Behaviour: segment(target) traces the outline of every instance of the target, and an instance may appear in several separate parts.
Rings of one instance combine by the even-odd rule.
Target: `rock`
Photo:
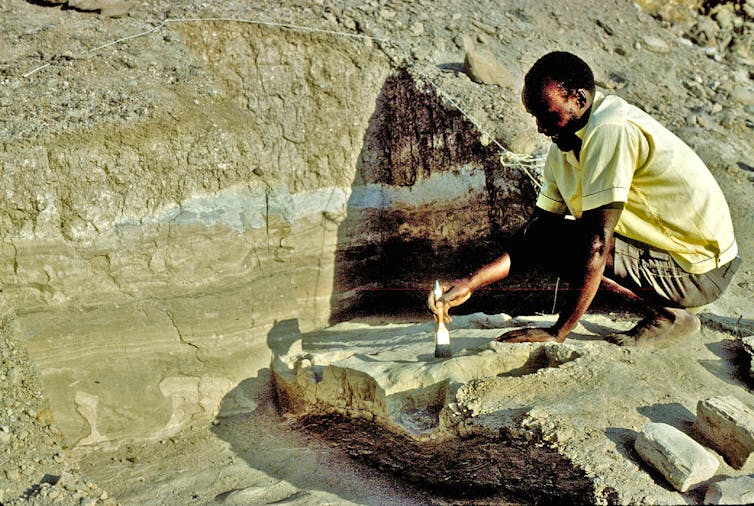
[[[135,2],[131,0],[132,1],[117,1],[107,2],[107,5],[103,6],[100,10],[101,15],[106,17],[115,18],[122,17],[128,15],[129,11],[133,6]]]
[[[740,469],[751,461],[750,457],[754,450],[754,412],[737,399],[731,396],[721,396],[699,401],[697,405],[697,417],[693,428],[704,436],[732,467]]]
[[[252,486],[230,492],[226,497],[222,504],[233,505],[262,504],[269,504],[286,500],[287,499],[298,492],[298,489],[289,483],[284,481],[279,481],[258,486]]]
[[[384,19],[388,20],[393,19],[395,18],[397,13],[395,11],[388,8],[384,8],[379,11],[380,16]]]
[[[668,44],[661,38],[647,35],[642,38],[644,43],[650,51],[658,53],[666,53],[670,51]]]
[[[705,495],[704,504],[750,504],[754,503],[754,475],[750,475],[731,478],[711,484]]]
[[[721,29],[728,31],[734,30],[734,21],[736,17],[733,4],[720,4],[713,11],[713,17],[717,22]]]
[[[717,470],[719,463],[715,457],[690,437],[672,426],[662,423],[650,423],[641,431],[634,444],[636,450],[645,462],[657,470],[680,492],[684,492],[712,477]]]
[[[453,42],[458,49],[465,49],[467,42],[465,38],[465,37],[460,34],[458,34],[453,37]]]
[[[750,86],[740,85],[736,85],[731,92],[731,98],[742,105],[747,106],[754,105],[754,89]]]
[[[471,80],[477,83],[512,88],[514,87],[514,80],[507,68],[490,53],[486,51],[480,50],[468,49],[464,61],[464,70]]]

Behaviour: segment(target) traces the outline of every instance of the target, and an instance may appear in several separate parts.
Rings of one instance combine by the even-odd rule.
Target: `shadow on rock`
[[[612,427],[605,430],[607,436],[615,445],[616,450],[625,458],[630,461],[634,462],[638,464],[642,461],[634,448],[634,443],[639,433],[632,429],[617,427]]]
[[[684,406],[678,403],[672,403],[660,404],[658,403],[648,406],[637,408],[637,411],[648,418],[654,423],[663,423],[674,427],[683,432],[689,432],[695,420],[695,415]]]
[[[754,380],[749,376],[750,364],[752,359],[746,351],[741,341],[736,339],[724,339],[716,342],[707,343],[706,346],[720,360],[700,360],[699,363],[708,371],[729,384],[750,389],[754,386]]]

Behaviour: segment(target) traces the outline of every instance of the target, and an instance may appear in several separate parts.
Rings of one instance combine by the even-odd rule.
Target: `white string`
[[[149,30],[129,36],[115,40],[88,50],[83,53],[84,54],[92,53],[104,48],[112,46],[122,42],[144,36],[155,32],[164,26],[166,21],[164,21],[157,26]],[[43,69],[51,65],[51,61],[22,75],[22,77],[26,78]]]

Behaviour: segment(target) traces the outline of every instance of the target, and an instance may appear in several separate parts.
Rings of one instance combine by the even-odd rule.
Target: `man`
[[[666,339],[686,337],[700,330],[700,320],[686,309],[706,305],[723,294],[740,263],[728,206],[717,183],[702,161],[687,145],[644,112],[615,96],[604,96],[595,90],[593,72],[583,60],[567,52],[552,52],[539,59],[527,73],[522,94],[523,105],[536,120],[538,131],[553,140],[545,163],[543,184],[538,197],[534,216],[517,245],[466,278],[442,284],[444,314],[439,316],[432,294],[428,302],[435,315],[449,321],[446,309],[465,302],[473,291],[506,278],[512,269],[526,266],[532,258],[555,264],[558,272],[576,288],[553,326],[546,328],[528,328],[509,332],[497,339],[507,342],[563,342],[588,308],[599,288],[607,289],[633,304],[645,316],[632,330],[607,337],[619,345],[647,345]]]

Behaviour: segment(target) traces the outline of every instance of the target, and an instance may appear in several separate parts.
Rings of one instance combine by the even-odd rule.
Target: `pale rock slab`
[[[704,504],[750,504],[754,503],[754,475],[749,475],[730,478],[724,480],[710,485],[705,495]]]
[[[693,428],[704,436],[732,467],[741,469],[752,461],[751,456],[754,451],[754,411],[745,406],[741,401],[731,396],[721,396],[699,401],[697,405],[697,417]]]
[[[678,491],[683,492],[711,478],[719,468],[719,462],[715,457],[690,437],[672,426],[662,423],[650,423],[641,431],[635,442],[635,449],[646,463],[659,471]]]

